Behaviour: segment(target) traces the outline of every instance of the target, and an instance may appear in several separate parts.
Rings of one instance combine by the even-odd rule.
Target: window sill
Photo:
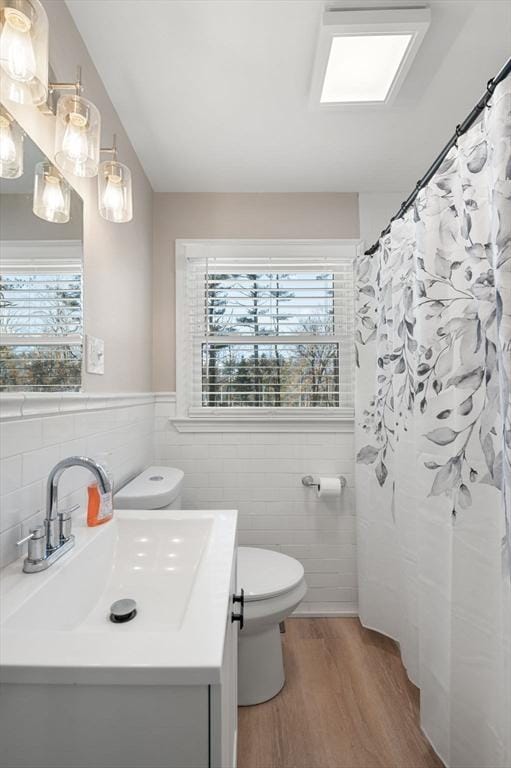
[[[346,414],[326,415],[284,415],[261,414],[251,415],[227,415],[208,414],[183,417],[171,417],[169,420],[179,432],[276,432],[301,433],[306,432],[323,433],[341,432],[352,433],[354,429],[354,420],[353,415]]]

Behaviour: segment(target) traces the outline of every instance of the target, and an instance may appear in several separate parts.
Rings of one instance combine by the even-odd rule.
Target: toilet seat
[[[304,577],[304,568],[300,562],[284,554],[270,550],[250,547],[240,546],[238,550],[238,584],[243,587],[246,602],[270,599],[294,590],[302,581]]]

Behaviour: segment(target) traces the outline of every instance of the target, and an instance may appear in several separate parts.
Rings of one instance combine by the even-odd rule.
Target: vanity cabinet
[[[236,655],[236,630],[229,628],[221,684],[212,686],[153,686],[3,685],[0,690],[0,768],[40,768],[50,765],[54,768],[234,768],[236,764],[236,677],[233,659]]]

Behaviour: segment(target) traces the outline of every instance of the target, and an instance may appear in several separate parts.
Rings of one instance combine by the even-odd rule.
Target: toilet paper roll
[[[340,497],[342,488],[340,479],[335,477],[320,477],[319,480],[317,490],[317,496],[320,498]]]

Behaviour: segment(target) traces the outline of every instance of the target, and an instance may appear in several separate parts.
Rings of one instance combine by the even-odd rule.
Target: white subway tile
[[[310,513],[310,509],[308,505],[294,501],[286,500],[280,501],[268,501],[262,506],[261,511],[262,514],[275,515],[290,515],[301,514],[305,515]]]
[[[0,457],[2,458],[22,453],[28,450],[33,450],[41,447],[42,443],[42,426],[41,419],[21,419],[12,421],[5,421],[0,424]]]
[[[155,403],[154,408],[154,413],[156,418],[163,418],[168,422],[171,412],[170,403],[161,402],[163,403]]]
[[[48,446],[63,442],[74,438],[75,432],[75,421],[73,415],[67,414],[43,418],[42,419],[43,445]]]
[[[310,558],[303,558],[301,561],[304,567],[306,575],[311,574],[344,573],[350,574],[350,569],[353,569],[353,563],[348,560],[347,562],[336,558],[329,559],[325,558],[312,559]]]
[[[22,553],[21,549],[16,546],[16,542],[22,538],[22,529],[21,524],[16,524],[16,525],[0,533],[0,568],[5,566],[17,559]]]
[[[330,587],[347,588],[351,589],[356,587],[356,574],[341,574],[333,572],[324,572],[322,573],[308,573],[306,576],[306,581],[309,588]]]
[[[2,496],[18,489],[21,485],[22,479],[21,480],[22,459],[21,455],[17,455],[0,460],[0,493]]]
[[[296,545],[309,545],[310,539],[310,534],[306,531],[284,530],[250,530],[240,532],[240,539],[243,538],[243,543],[256,546],[260,545],[264,545],[268,543],[291,546]]]
[[[202,508],[212,502],[216,501],[223,500],[224,493],[222,488],[196,488],[190,490],[189,497],[196,503],[200,504]]]
[[[327,545],[310,544],[306,545],[286,545],[282,547],[282,551],[292,557],[302,560],[305,558],[321,559],[323,558],[327,559],[338,558],[342,560],[351,560],[355,563],[356,550],[353,545],[342,546],[336,543]]]
[[[50,471],[59,460],[60,456],[60,446],[56,445],[23,454],[22,469],[22,479],[24,486],[41,479],[46,479]]]
[[[253,514],[249,516],[243,516],[239,526],[245,525],[247,529],[255,530],[276,531],[286,531],[290,532],[308,529],[308,521],[305,516],[287,516],[281,515],[271,516],[265,515]]]
[[[67,458],[71,456],[87,456],[87,438],[83,437],[81,438],[77,438],[65,442],[60,445],[59,454],[59,459]]]
[[[5,530],[12,527],[17,523],[29,517],[43,508],[44,503],[43,482],[39,481],[19,488],[7,494],[1,496],[0,501],[0,530]]]
[[[305,600],[305,602],[345,602],[354,603],[357,599],[357,588],[349,587],[344,588],[340,587],[309,587],[307,593]]]
[[[186,489],[211,487],[215,487],[215,483],[211,480],[217,476],[215,475],[209,475],[205,473],[188,473],[185,477],[185,485]],[[223,483],[219,483],[220,486],[223,486]]]

